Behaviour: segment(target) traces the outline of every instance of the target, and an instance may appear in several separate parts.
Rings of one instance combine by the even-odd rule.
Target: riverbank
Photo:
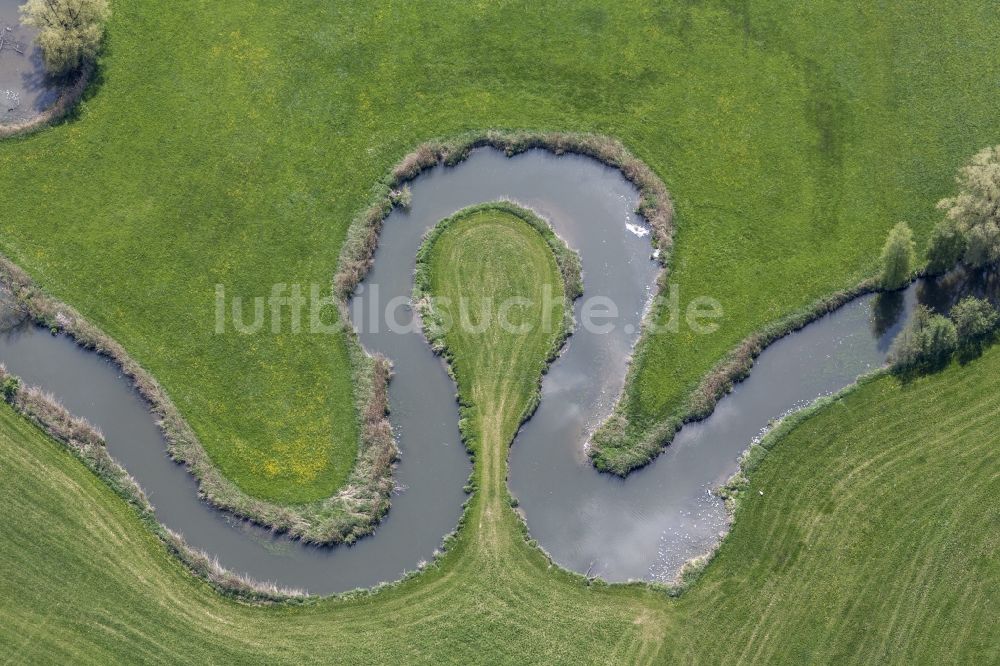
[[[29,134],[58,122],[66,117],[72,112],[83,96],[94,75],[93,68],[86,68],[77,75],[73,82],[61,88],[57,93],[53,102],[29,118],[9,123],[0,123],[0,140]]]
[[[0,139],[27,134],[59,121],[71,113],[94,78],[94,67],[87,67],[67,81],[58,83],[50,79],[45,69],[40,47],[37,43],[38,29],[21,23],[20,10],[22,0],[0,0]]]
[[[632,359],[625,388],[612,416],[595,432],[589,444],[589,451],[597,469],[623,477],[649,464],[670,444],[679,430],[686,424],[701,421],[710,416],[721,399],[732,391],[733,386],[749,377],[755,361],[765,349],[776,341],[804,327],[861,296],[878,291],[878,284],[871,278],[851,289],[835,293],[764,327],[745,339],[733,349],[690,391],[684,404],[671,416],[645,425],[635,423],[629,415],[634,413],[639,369],[644,366],[643,356],[649,352],[650,344],[645,336],[640,342]]]
[[[87,421],[70,413],[52,395],[32,386],[26,386],[19,377],[10,373],[0,363],[0,386],[4,387],[1,398],[17,413],[36,426],[49,437],[62,445],[93,474],[134,510],[141,522],[192,574],[205,581],[222,594],[254,603],[286,601],[303,598],[304,591],[287,589],[253,580],[222,568],[215,557],[190,547],[181,535],[166,528],[157,521],[153,507],[140,486],[108,453],[103,435]]]
[[[198,438],[159,383],[126,352],[124,348],[70,307],[55,300],[36,287],[29,276],[0,254],[0,286],[7,290],[32,322],[53,332],[66,334],[82,347],[92,350],[114,362],[148,404],[168,444],[168,452],[178,462],[186,465],[199,484],[199,494],[212,505],[306,542],[317,543],[352,542],[371,532],[388,509],[392,488],[391,471],[396,455],[395,443],[388,423],[386,390],[390,369],[387,359],[365,355],[358,344],[353,360],[358,370],[356,376],[361,438],[357,461],[348,484],[332,497],[305,505],[282,506],[251,497],[223,475],[213,463]]]

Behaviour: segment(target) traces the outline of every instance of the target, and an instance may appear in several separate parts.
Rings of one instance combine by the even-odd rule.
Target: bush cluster
[[[996,332],[1000,314],[988,301],[969,296],[952,308],[950,317],[934,313],[925,306],[919,304],[909,323],[894,342],[889,358],[890,363],[897,371],[926,370],[935,370],[947,364],[957,350],[964,349],[968,350],[977,348]]]
[[[20,383],[18,378],[14,376],[5,376],[0,383],[0,393],[7,402],[11,402],[16,396],[20,387]]]
[[[987,338],[995,329],[1000,319],[1000,314],[988,301],[972,297],[968,297],[959,302],[951,311],[951,318],[955,325],[959,341],[963,345],[974,344]]]

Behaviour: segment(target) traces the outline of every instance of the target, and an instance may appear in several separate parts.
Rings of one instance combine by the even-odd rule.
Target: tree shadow
[[[970,269],[961,265],[946,274],[923,280],[918,284],[917,291],[918,302],[929,307],[934,311],[947,316],[955,305],[964,298],[971,296],[987,300],[995,306],[1000,305],[1000,276],[995,268]]]
[[[981,357],[985,351],[987,349],[998,342],[998,334],[995,330],[994,332],[984,337],[970,341],[962,345],[957,351],[956,358],[962,366]]]
[[[939,373],[948,368],[952,361],[954,355],[950,354],[947,356],[924,360],[919,363],[902,367],[893,367],[891,370],[892,374],[896,377],[904,384],[908,384],[920,378]]]
[[[895,291],[891,292],[884,292],[877,294],[873,301],[871,323],[873,335],[877,338],[882,338],[900,322],[905,309],[905,297],[903,291]]]
[[[106,82],[106,67],[103,62],[112,52],[111,39],[106,34],[101,53],[96,62],[90,65],[90,74],[85,88],[79,98],[67,109],[49,123],[50,128],[74,123],[80,120],[83,106],[98,95]],[[57,77],[46,75],[45,79],[48,85],[54,86],[58,91],[63,91],[76,84],[80,73]]]

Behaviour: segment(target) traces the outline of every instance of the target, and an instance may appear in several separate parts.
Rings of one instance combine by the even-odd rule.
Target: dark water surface
[[[40,49],[33,43],[38,30],[20,24],[19,6],[24,4],[24,0],[0,0],[0,39],[3,43],[0,53],[0,124],[10,124],[30,119],[49,107],[58,98],[58,90],[49,87],[46,79]]]
[[[0,334],[0,362],[29,382],[53,392],[72,412],[87,418],[105,433],[110,451],[147,491],[161,521],[231,569],[259,579],[323,594],[394,580],[429,558],[457,523],[471,466],[458,434],[454,384],[415,327],[405,335],[390,330],[382,315],[387,304],[409,300],[416,254],[424,233],[441,219],[466,206],[503,197],[531,208],[551,221],[557,233],[582,255],[586,299],[600,295],[610,298],[620,311],[613,330],[605,334],[578,329],[543,381],[543,398],[538,412],[520,431],[510,453],[510,489],[518,497],[533,537],[562,565],[614,581],[632,579],[671,580],[685,560],[709,550],[727,524],[723,505],[709,493],[736,470],[738,456],[772,419],[846,385],[883,362],[890,343],[915,303],[919,287],[911,287],[891,308],[887,324],[873,324],[873,297],[859,299],[771,346],[759,359],[750,378],[721,401],[710,419],[684,427],[670,447],[652,464],[623,480],[594,472],[583,453],[587,436],[609,413],[620,392],[642,314],[651,297],[657,272],[644,222],[633,214],[639,195],[618,172],[586,158],[533,151],[510,159],[493,150],[479,150],[457,168],[437,167],[414,181],[411,211],[394,211],[385,222],[374,266],[351,306],[365,348],[386,354],[395,364],[390,390],[391,418],[402,452],[393,507],[374,535],[350,547],[320,548],[299,544],[234,518],[198,500],[194,480],[165,454],[165,443],[142,400],[109,362],[66,339],[27,325]],[[394,314],[398,326],[412,322],[412,311],[404,304]]]

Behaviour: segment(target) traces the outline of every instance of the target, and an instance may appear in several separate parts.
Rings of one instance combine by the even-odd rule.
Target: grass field
[[[303,1],[292,11],[275,3],[116,0],[102,76],[75,120],[32,137],[0,143],[0,248],[56,296],[74,305],[117,339],[161,381],[224,472],[250,494],[281,502],[304,502],[328,495],[343,483],[355,459],[357,432],[347,353],[338,336],[214,334],[214,285],[237,297],[268,296],[273,283],[329,283],[349,220],[361,209],[375,180],[420,140],[489,127],[598,132],[618,137],[662,176],[676,199],[678,232],[672,278],[681,288],[682,305],[700,294],[719,298],[727,314],[717,335],[695,337],[684,329],[651,348],[634,386],[631,418],[642,427],[675,413],[698,380],[738,341],[765,323],[869,275],[886,230],[900,218],[909,219],[922,237],[934,218],[933,202],[950,191],[952,174],[972,153],[1000,137],[995,100],[1000,54],[994,45],[1000,18],[987,1],[942,5],[896,0],[879,8],[858,3],[684,2],[423,3],[364,5]]]
[[[463,400],[463,434],[474,455],[498,448],[500,454],[537,402],[538,384],[549,358],[553,356],[569,325],[563,274],[555,257],[539,231],[505,209],[488,207],[461,212],[443,223],[422,247],[418,273],[426,274],[427,296],[442,300],[433,307],[433,316],[453,323],[442,339]],[[504,459],[487,458],[490,463],[487,489],[503,489],[506,476]],[[525,305],[511,308],[505,316],[510,331],[497,320],[501,309],[513,299],[524,299]],[[528,330],[521,335],[513,331],[523,326]],[[579,264],[571,280],[579,280]],[[548,301],[543,291],[551,289]],[[489,313],[485,323],[482,313]]]
[[[904,384],[890,376],[872,381],[812,416],[779,440],[755,472],[731,534],[701,579],[678,600],[639,586],[586,585],[579,577],[555,569],[523,539],[521,524],[506,502],[506,454],[521,411],[529,402],[553,336],[538,330],[520,335],[450,333],[446,341],[461,360],[454,366],[475,426],[476,492],[450,552],[427,573],[374,595],[295,606],[253,607],[225,599],[186,572],[141,525],[133,512],[64,450],[0,404],[0,568],[0,652],[11,662],[50,660],[97,664],[112,661],[212,662],[263,661],[566,663],[701,662],[993,663],[1000,655],[995,599],[1000,596],[998,442],[994,419],[1000,404],[993,380],[1000,371],[1000,347],[970,364]],[[438,238],[432,253],[433,292],[482,298],[561,284],[553,258],[538,232],[504,215],[457,222]]]

